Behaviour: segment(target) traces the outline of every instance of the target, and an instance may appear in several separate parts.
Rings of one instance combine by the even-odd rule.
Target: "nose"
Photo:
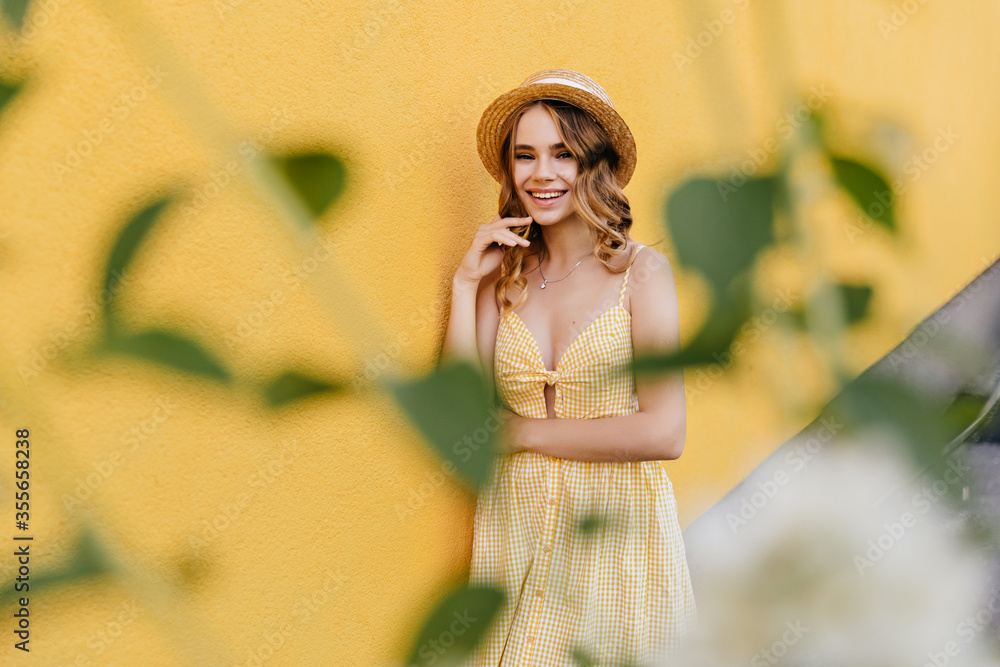
[[[546,181],[553,180],[554,176],[551,159],[548,155],[541,155],[535,162],[534,179],[541,181]]]

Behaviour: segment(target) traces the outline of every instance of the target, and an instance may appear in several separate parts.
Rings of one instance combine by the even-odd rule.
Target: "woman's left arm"
[[[686,411],[683,374],[678,371],[661,375],[637,377],[636,383],[639,411],[633,414],[595,419],[555,419],[525,418],[508,412],[510,445],[515,450],[526,450],[566,459],[613,462],[678,459],[683,451],[686,433]],[[635,353],[671,353],[679,347],[679,312],[675,284],[669,260],[653,248],[643,247],[637,254],[629,276],[632,340]]]

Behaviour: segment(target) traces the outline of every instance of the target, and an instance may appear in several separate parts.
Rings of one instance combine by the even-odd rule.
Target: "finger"
[[[531,220],[530,216],[525,218],[507,218],[503,220],[503,228],[527,228],[531,224]]]
[[[498,230],[497,236],[494,237],[498,243],[503,242],[512,245],[530,245],[530,242],[511,231],[506,229],[504,230]]]
[[[514,242],[524,246],[529,246],[531,241],[510,230],[506,230],[507,232],[514,241]]]

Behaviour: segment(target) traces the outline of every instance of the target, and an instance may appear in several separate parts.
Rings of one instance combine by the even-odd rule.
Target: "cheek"
[[[578,169],[577,165],[572,165],[566,167],[560,174],[561,178],[568,184],[572,185],[575,181],[578,173]]]
[[[522,164],[515,164],[512,174],[515,185],[519,188],[523,185],[526,180],[530,175],[530,170],[526,168],[526,165]]]

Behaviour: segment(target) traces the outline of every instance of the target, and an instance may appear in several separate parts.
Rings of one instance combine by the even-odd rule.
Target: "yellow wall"
[[[292,251],[275,216],[237,175],[219,188],[225,166],[203,148],[201,129],[168,93],[186,75],[178,64],[152,62],[136,18],[109,2],[52,0],[35,3],[26,41],[4,43],[0,73],[32,76],[32,85],[0,122],[0,249],[2,428],[8,443],[19,425],[33,429],[35,573],[66,555],[77,521],[92,513],[118,559],[150,580],[66,587],[33,605],[32,653],[38,664],[192,664],[201,649],[234,664],[382,664],[401,658],[428,602],[464,573],[470,551],[472,505],[385,395],[313,400],[272,416],[252,396],[126,360],[69,372],[47,356],[91,339],[102,264],[122,218],[152,192],[183,178],[203,194],[197,206],[171,212],[146,245],[121,296],[130,321],[148,326],[170,323],[196,336],[243,377],[263,378],[291,364],[336,376],[365,368],[310,279],[339,269],[384,325],[383,358],[414,374],[432,368],[441,341],[449,280],[476,226],[492,218],[498,187],[480,166],[474,140],[479,114],[492,98],[545,66],[576,68],[603,84],[635,134],[640,160],[629,187],[637,240],[650,244],[660,239],[667,190],[695,171],[737,165],[779,133],[781,77],[801,90],[824,85],[846,146],[872,160],[890,160],[907,186],[901,207],[905,243],[895,246],[875,230],[849,235],[852,213],[841,201],[814,210],[823,263],[839,277],[874,281],[876,318],[850,336],[851,363],[858,372],[889,350],[912,327],[978,273],[1000,248],[996,172],[999,44],[992,36],[1000,14],[995,4],[868,1],[787,3],[788,47],[783,51],[766,5],[715,0],[694,11],[676,2],[445,3],[403,0],[279,3],[226,0],[146,3],[154,28],[180,53],[225,120],[243,136],[274,150],[316,145],[345,156],[349,187],[320,229],[331,254],[310,265]],[[689,436],[683,458],[667,464],[685,526],[812,417],[782,412],[773,387],[784,380],[794,394],[819,400],[830,387],[806,372],[816,364],[808,349],[793,351],[789,374],[772,327],[720,378],[688,372]],[[684,334],[692,335],[705,308],[697,277],[678,272]],[[801,276],[786,252],[768,258],[763,289],[796,288]],[[907,163],[949,129],[958,136],[921,169]],[[702,53],[686,66],[677,57],[701,33]],[[11,508],[12,486],[2,472],[2,507]],[[0,557],[6,579],[15,565],[11,555]],[[68,511],[65,494],[88,493]],[[898,122],[908,134],[893,133],[882,121]],[[192,560],[191,537],[206,542]]]

